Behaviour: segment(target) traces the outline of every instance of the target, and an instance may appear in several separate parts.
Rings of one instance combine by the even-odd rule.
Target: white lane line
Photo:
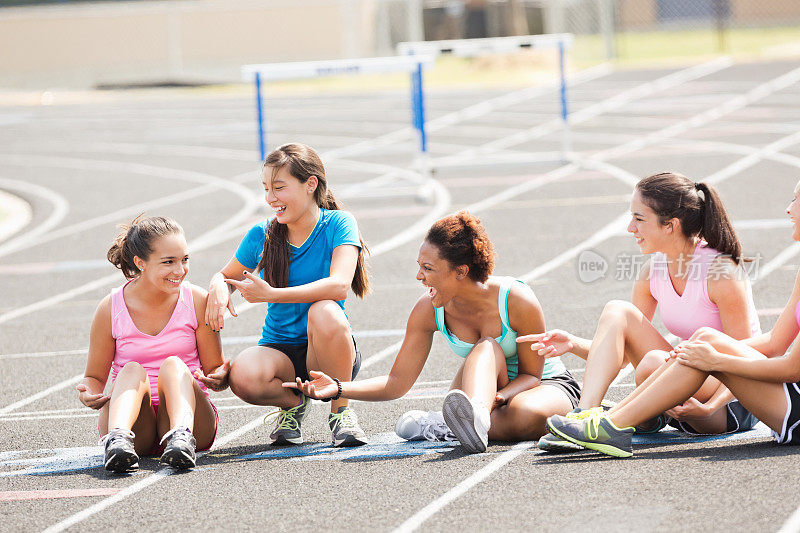
[[[427,520],[443,508],[460,497],[472,488],[499,470],[511,461],[535,445],[537,443],[530,441],[525,441],[517,444],[482,468],[469,476],[443,495],[432,502],[413,515],[392,531],[396,533],[405,533],[414,531],[418,528]]]
[[[614,96],[575,112],[570,115],[569,121],[572,126],[581,123],[613,110],[619,109],[633,101],[657,92],[683,84],[729,67],[732,63],[731,58],[719,58],[703,64],[677,71],[653,81],[642,84],[622,92]],[[451,163],[460,159],[473,159],[477,157],[483,157],[485,153],[511,147],[561,130],[563,127],[560,119],[553,119],[543,124],[533,127],[528,130],[498,139],[455,155],[433,160],[434,165]]]
[[[800,506],[795,511],[787,520],[778,531],[778,533],[796,533],[800,532]]]
[[[71,385],[76,384],[83,378],[83,372],[41,391],[4,407],[0,409],[0,415],[4,415],[18,408],[32,403],[47,396],[53,392],[63,389]]]
[[[69,204],[63,196],[48,188],[25,181],[0,178],[0,187],[10,190],[42,198],[52,205],[51,211],[47,218],[34,228],[0,245],[0,256],[5,255],[28,239],[35,239],[50,231],[60,223],[69,211]]]
[[[0,257],[81,232],[100,225],[119,221],[121,218],[133,216],[144,211],[187,200],[219,190],[225,190],[242,199],[247,207],[256,203],[261,198],[255,192],[233,181],[199,172],[134,163],[112,161],[94,160],[50,156],[33,158],[9,155],[0,155],[0,164],[28,167],[46,167],[65,168],[88,171],[101,171],[117,174],[128,173],[203,184],[201,187],[194,187],[184,191],[131,206],[77,223],[44,232],[39,228],[36,235],[26,234],[0,247]]]
[[[0,206],[2,206],[2,212],[0,212],[0,242],[6,240],[20,231],[29,224],[33,216],[33,212],[29,203],[23,199],[0,189]]]

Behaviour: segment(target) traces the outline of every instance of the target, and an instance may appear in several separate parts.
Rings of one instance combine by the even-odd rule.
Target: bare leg
[[[295,377],[294,367],[288,356],[277,350],[262,346],[255,346],[245,350],[232,362],[229,377],[229,383],[233,393],[247,403],[259,405],[272,405],[285,409],[289,409],[298,405],[300,398],[289,389],[281,387],[283,382],[294,381]]]
[[[159,370],[158,385],[160,411],[166,411],[167,418],[170,422],[169,430],[178,427],[184,427],[192,431],[194,426],[194,415],[196,404],[193,384],[194,380],[187,366],[179,357],[171,356],[164,360]]]
[[[217,420],[216,413],[209,398],[196,380],[192,379],[191,388],[191,394],[193,398],[194,409],[192,418],[193,426],[184,426],[190,429],[196,440],[198,450],[206,449],[210,447],[216,434],[217,426]],[[183,424],[173,422],[172,409],[159,409],[157,422],[159,439],[170,430]],[[160,389],[160,405],[170,405],[169,391]],[[183,413],[179,413],[178,417],[184,417]],[[181,401],[187,400],[181,396]]]
[[[496,409],[491,414],[491,425],[488,437],[492,440],[510,441],[533,440],[538,439],[548,432],[545,426],[546,417],[556,414],[563,415],[572,410],[573,406],[566,394],[559,387],[547,385],[546,383],[518,394],[511,399],[507,404]]]
[[[670,350],[671,346],[661,335],[644,315],[632,303],[616,300],[608,303],[602,312],[599,323],[588,354],[583,387],[579,407],[586,408],[599,406],[609,386],[627,361],[636,367],[645,354],[654,349]]]
[[[470,398],[481,403],[491,411],[495,398],[498,389],[503,387],[509,382],[504,353],[496,340],[491,338],[482,338],[474,346],[467,356],[452,384],[451,389],[460,389]]]
[[[308,346],[307,365],[308,369],[319,370],[342,381],[350,381],[352,377],[352,371],[356,355],[349,323],[343,311],[335,301],[325,300],[314,303],[309,310],[307,331],[309,342]],[[331,401],[331,412],[336,413],[340,408],[348,405],[348,400],[344,398]]]
[[[114,382],[111,393],[111,400],[101,409],[99,421],[99,433],[104,436],[111,429],[122,429],[134,431],[134,446],[137,453],[141,455],[146,453],[151,449],[156,438],[156,421],[155,414],[151,406],[150,387],[146,371],[139,363],[129,362],[121,369]]]

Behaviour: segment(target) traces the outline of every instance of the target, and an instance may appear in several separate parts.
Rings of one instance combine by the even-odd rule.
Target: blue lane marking
[[[370,443],[363,446],[350,448],[335,448],[329,443],[316,443],[290,447],[269,449],[256,453],[237,457],[244,460],[285,459],[294,461],[330,460],[335,461],[376,459],[415,456],[446,452],[457,447],[458,443],[448,442],[406,441],[398,437],[393,433],[385,433],[369,437]]]
[[[0,452],[0,477],[7,477],[27,475],[42,475],[59,474],[102,467],[104,463],[103,447],[99,446],[64,448],[20,451]]]
[[[232,457],[229,459],[252,460],[331,461],[382,459],[416,456],[447,452],[459,446],[458,442],[404,441],[391,432],[370,436],[370,443],[361,447],[349,448],[333,448],[330,443],[311,443],[299,446],[269,449],[255,453]],[[0,452],[0,478],[27,475],[54,475],[103,467],[103,448],[99,446]],[[670,428],[653,435],[633,435],[633,444],[687,444],[721,440],[732,441],[759,438],[771,438],[771,430],[760,422],[753,430],[727,435],[691,436]],[[487,453],[493,453],[491,447]],[[213,468],[209,465],[202,468]]]
[[[753,429],[737,433],[724,435],[693,435],[681,432],[673,428],[665,429],[655,434],[639,435],[633,435],[632,440],[633,445],[642,444],[669,444],[698,443],[719,440],[737,440],[757,438],[770,438],[772,434],[770,429],[760,421]]]

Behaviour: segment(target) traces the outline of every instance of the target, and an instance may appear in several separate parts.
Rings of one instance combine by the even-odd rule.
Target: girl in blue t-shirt
[[[364,261],[366,249],[353,216],[342,210],[328,187],[322,162],[314,150],[302,144],[286,144],[267,155],[262,168],[262,180],[268,205],[274,210],[275,216],[253,226],[244,237],[234,256],[223,269],[212,277],[205,320],[216,331],[223,329],[226,308],[236,317],[230,294],[237,289],[248,302],[267,302],[267,314],[258,345],[245,350],[232,362],[229,378],[231,390],[247,403],[280,407],[270,439],[272,445],[302,444],[301,425],[311,404],[309,397],[282,387],[281,382],[308,379],[308,369],[319,370],[345,381],[355,378],[361,362],[344,308],[344,303],[349,287],[360,298],[369,290]],[[328,420],[334,446],[356,446],[367,442],[347,399],[337,398],[331,402],[331,413]]]

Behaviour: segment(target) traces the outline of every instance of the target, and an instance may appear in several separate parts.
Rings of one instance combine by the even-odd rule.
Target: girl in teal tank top
[[[364,401],[375,401],[399,398],[408,392],[420,374],[431,349],[434,334],[440,330],[453,352],[465,359],[456,374],[443,405],[443,413],[433,412],[401,417],[395,431],[404,438],[457,438],[468,452],[484,452],[489,440],[515,441],[537,439],[546,433],[545,420],[550,415],[567,413],[577,405],[580,392],[578,385],[558,358],[546,359],[530,349],[531,342],[517,343],[518,336],[545,332],[543,312],[532,290],[524,283],[513,278],[491,277],[495,256],[491,242],[479,219],[465,211],[438,220],[430,229],[419,251],[417,278],[427,290],[414,305],[408,320],[404,340],[389,374],[360,381],[338,382],[319,372],[311,372],[312,381],[288,383],[284,386],[297,388],[314,398],[344,397]]]

